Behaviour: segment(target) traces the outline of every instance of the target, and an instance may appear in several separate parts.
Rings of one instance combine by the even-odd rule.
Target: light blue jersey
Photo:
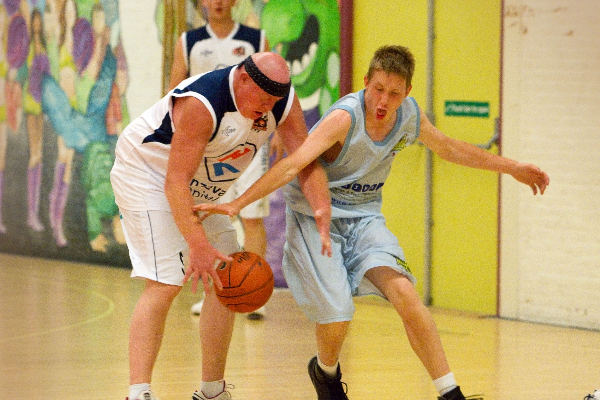
[[[406,98],[397,111],[396,123],[385,139],[379,142],[373,141],[366,131],[365,122],[364,89],[358,92],[349,94],[337,101],[311,130],[311,133],[328,114],[337,109],[345,110],[350,114],[352,122],[343,147],[336,160],[331,163],[321,161],[328,177],[332,206],[332,218],[350,218],[381,213],[382,189],[389,174],[394,157],[402,149],[417,139],[420,127],[420,117],[418,105],[413,97]],[[312,210],[300,189],[297,180],[286,186],[284,190],[288,207],[295,211],[312,216]]]
[[[385,266],[408,278],[414,284],[415,280],[405,259],[404,253],[395,236],[386,226],[384,217],[381,212],[382,188],[389,174],[392,162],[398,151],[417,139],[420,127],[420,115],[418,106],[413,98],[406,98],[397,110],[396,122],[383,141],[374,142],[367,133],[365,123],[364,91],[347,95],[334,104],[323,118],[336,109],[346,110],[350,114],[352,122],[342,149],[336,160],[330,163],[322,162],[328,176],[332,207],[332,219],[330,228],[332,249],[332,257],[321,255],[322,242],[311,209],[296,181],[287,184],[285,191],[287,207],[286,218],[286,241],[282,266],[289,287],[296,301],[310,319],[319,323],[327,323],[351,320],[355,309],[352,297],[373,294],[385,297],[380,291],[365,275],[370,269]]]

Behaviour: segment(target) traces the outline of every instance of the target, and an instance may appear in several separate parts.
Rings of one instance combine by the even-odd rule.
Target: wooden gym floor
[[[0,254],[0,399],[89,400],[124,399],[127,393],[128,373],[127,349],[129,316],[142,286],[141,282],[129,279],[129,270]],[[466,393],[483,393],[486,400],[580,399],[600,385],[600,332],[527,323],[432,309],[453,371]],[[296,306],[288,290],[276,290],[267,307],[267,317],[262,321],[251,321],[240,315],[237,320],[225,378],[234,385],[233,400],[316,399],[305,366],[315,352],[313,328]],[[357,300],[357,310],[341,359],[343,379],[349,386],[349,398],[353,400],[434,400],[436,394],[430,379],[409,346],[400,320],[388,304],[377,299]],[[175,302],[170,313],[161,352],[155,368],[153,388],[161,400],[189,399],[200,380],[199,344],[197,337],[197,318],[190,315],[189,308],[197,299],[186,286]]]

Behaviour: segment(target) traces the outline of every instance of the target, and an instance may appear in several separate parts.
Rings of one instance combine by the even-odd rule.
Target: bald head
[[[286,61],[278,54],[271,52],[262,52],[260,53],[256,53],[251,56],[255,64],[261,72],[273,81],[285,84],[291,81],[288,67]]]
[[[259,88],[270,95],[278,97],[285,97],[289,92],[291,85],[289,71],[285,60],[280,56],[274,53],[266,52],[261,52],[248,57],[240,64],[251,79]]]

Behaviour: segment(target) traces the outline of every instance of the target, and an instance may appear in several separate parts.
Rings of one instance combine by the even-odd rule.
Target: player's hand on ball
[[[233,259],[230,256],[224,255],[208,244],[207,242],[204,246],[200,245],[190,246],[189,264],[185,272],[184,279],[184,283],[191,279],[192,285],[192,292],[196,292],[199,280],[201,279],[204,287],[205,293],[209,293],[211,289],[211,280],[218,289],[222,289],[222,284],[216,271],[215,266],[218,260],[229,262]]]

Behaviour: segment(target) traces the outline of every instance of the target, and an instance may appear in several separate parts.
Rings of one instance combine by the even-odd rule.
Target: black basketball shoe
[[[457,387],[442,396],[438,397],[438,400],[483,400],[483,396],[478,394],[479,395],[473,395],[465,397],[458,386]]]
[[[339,365],[338,366],[337,372],[335,377],[329,377],[318,365],[316,356],[310,360],[308,367],[308,372],[318,396],[318,400],[349,400],[346,395],[347,391],[347,384],[341,381],[341,373]]]

